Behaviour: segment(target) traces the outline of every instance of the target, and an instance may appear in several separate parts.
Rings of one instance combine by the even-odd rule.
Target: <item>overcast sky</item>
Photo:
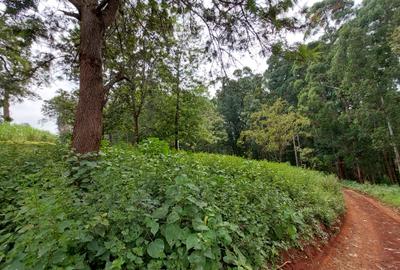
[[[32,100],[26,100],[21,103],[13,103],[11,106],[11,115],[15,123],[27,123],[34,127],[55,133],[58,131],[54,120],[43,121],[43,116],[41,112],[41,108],[44,100],[47,100],[51,98],[55,95],[55,91],[59,89],[69,90],[78,87],[65,80],[59,80],[54,77],[49,85],[38,87],[32,86],[34,91],[40,96],[40,99]],[[263,58],[258,55],[252,56],[248,54],[238,55],[239,61],[236,65],[230,68],[232,70],[246,66],[250,67],[256,72],[264,72],[267,66],[266,62],[267,58]],[[302,33],[296,34],[288,34],[286,38],[288,39],[290,43],[298,42],[302,40]],[[305,5],[309,6],[320,0],[302,0],[297,3],[298,8],[304,7]],[[56,8],[62,9],[64,5],[60,6],[60,1],[56,0],[50,0],[45,3]]]

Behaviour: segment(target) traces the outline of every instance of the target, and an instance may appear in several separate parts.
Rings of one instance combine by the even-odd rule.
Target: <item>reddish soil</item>
[[[281,269],[303,270],[375,270],[400,270],[400,215],[371,198],[351,190],[345,190],[344,195],[346,203],[347,212],[344,218],[340,233],[331,239],[326,246],[317,245],[312,247],[307,247],[302,253],[302,257],[298,254],[294,253],[295,260],[286,259],[286,264],[282,265]]]

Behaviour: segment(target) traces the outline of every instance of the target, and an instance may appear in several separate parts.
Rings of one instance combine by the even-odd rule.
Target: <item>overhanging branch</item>
[[[75,6],[78,11],[80,11],[82,3],[82,1],[80,0],[68,0],[71,4]]]
[[[72,12],[61,10],[61,12],[62,12],[67,16],[72,17],[78,20],[80,20],[80,14]]]

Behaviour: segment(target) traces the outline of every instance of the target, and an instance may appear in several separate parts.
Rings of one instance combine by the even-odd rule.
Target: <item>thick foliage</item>
[[[382,201],[383,202],[400,209],[400,188],[398,185],[370,184],[361,184],[354,181],[342,181],[343,185],[346,187],[357,190],[372,196]]]
[[[343,210],[343,202],[339,185],[333,177],[280,164],[246,160],[228,156],[203,154],[175,153],[165,150],[165,144],[149,141],[139,148],[121,147],[106,148],[97,161],[81,160],[77,157],[69,158],[69,164],[61,159],[67,151],[55,146],[45,145],[29,145],[19,146],[3,144],[0,148],[0,209],[0,268],[5,269],[227,269],[249,269],[258,268],[277,257],[279,250],[294,246],[318,232],[320,223],[331,225]],[[157,144],[161,148],[157,154]]]
[[[48,132],[40,130],[33,128],[28,125],[23,125],[4,123],[0,123],[0,141],[16,142],[20,143],[25,142],[56,142],[56,136]]]

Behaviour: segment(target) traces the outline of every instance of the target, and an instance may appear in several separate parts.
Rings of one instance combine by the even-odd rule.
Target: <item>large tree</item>
[[[290,28],[294,27],[294,21],[282,15],[293,5],[293,0],[284,0],[266,3],[262,1],[249,0],[240,2],[216,1],[206,4],[202,1],[192,0],[168,1],[160,1],[152,0],[148,1],[150,10],[160,10],[167,16],[173,16],[178,13],[186,13],[192,18],[190,24],[203,24],[207,30],[209,51],[211,55],[222,57],[223,52],[234,49],[241,50],[247,49],[256,39],[265,50],[271,34],[283,28]],[[80,73],[80,83],[79,100],[75,120],[72,145],[79,154],[94,151],[98,151],[102,133],[102,111],[104,106],[105,88],[103,82],[103,47],[106,29],[114,22],[117,15],[118,8],[123,12],[128,8],[135,8],[143,2],[137,2],[114,0],[68,0],[76,9],[78,13],[64,12],[80,21],[80,42],[79,51]]]
[[[72,132],[72,129],[74,121],[74,115],[77,102],[77,91],[70,92],[60,89],[59,89],[54,97],[48,100],[45,100],[42,108],[42,112],[44,116],[50,119],[55,119],[57,125],[58,131],[61,136],[68,135]]]
[[[102,133],[102,112],[104,104],[105,94],[105,88],[103,82],[103,53],[104,35],[108,27],[114,22],[120,2],[119,0],[108,0],[103,1],[91,0],[69,0],[70,3],[77,9],[78,13],[72,13],[66,12],[66,14],[79,20],[80,24],[79,67],[79,99],[76,112],[73,133],[72,147],[79,153],[84,153],[99,150]]]
[[[165,69],[164,59],[168,57],[169,53],[169,45],[172,41],[172,23],[171,19],[163,14],[161,9],[150,9],[148,5],[143,3],[126,10],[120,15],[116,22],[116,26],[110,29],[110,35],[106,49],[106,62],[105,60],[106,73],[110,74],[111,82],[106,87],[106,99],[112,99],[114,105],[121,100],[124,104],[118,106],[125,106],[130,113],[130,119],[132,119],[132,128],[134,135],[134,142],[139,144],[140,138],[140,125],[139,121],[143,111],[144,106],[152,91],[160,87],[162,82],[165,81]],[[121,80],[118,87],[111,91],[112,83]]]
[[[230,148],[232,153],[237,154],[243,154],[238,144],[238,140],[242,131],[246,129],[251,113],[258,111],[265,98],[266,93],[263,89],[262,84],[262,76],[258,74],[253,74],[249,68],[245,68],[242,70],[238,70],[234,71],[235,79],[230,79],[225,76],[222,80],[222,88],[217,93],[217,104],[218,110],[224,119],[224,123],[227,135],[227,143]]]
[[[10,1],[8,0],[4,2],[4,8],[0,13],[0,105],[3,109],[2,117],[4,121],[11,121],[10,106],[12,101],[22,101],[22,99],[29,97],[35,97],[35,94],[28,86],[35,78],[37,83],[46,79],[38,72],[44,68],[48,68],[50,61],[52,58],[50,54],[32,55],[32,46],[40,37],[44,37],[46,32],[43,24],[39,16],[29,11],[37,9],[36,1]]]

